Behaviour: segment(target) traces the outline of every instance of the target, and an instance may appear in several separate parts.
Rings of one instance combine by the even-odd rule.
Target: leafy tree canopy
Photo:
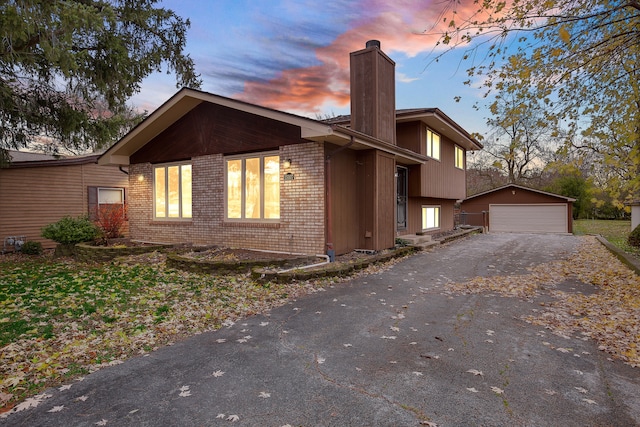
[[[441,33],[440,43],[452,47],[466,46],[465,59],[471,61],[468,71],[470,81],[481,81],[487,92],[509,93],[518,92],[524,87],[545,105],[547,119],[559,129],[561,125],[569,126],[568,144],[575,144],[582,150],[599,151],[609,167],[619,168],[623,177],[616,191],[621,199],[637,196],[640,191],[640,29],[640,2],[632,0],[483,0],[475,2],[471,9],[456,1],[447,2],[448,12],[442,15],[447,29]],[[489,48],[486,56],[480,56],[480,46]]]
[[[39,141],[52,140],[68,149],[83,150],[101,148],[111,143],[141,117],[125,104],[129,98],[140,89],[141,81],[151,73],[164,70],[175,74],[178,86],[199,87],[200,81],[194,70],[194,62],[184,51],[189,21],[181,19],[173,11],[157,7],[157,0],[0,0],[0,150],[23,148]]]

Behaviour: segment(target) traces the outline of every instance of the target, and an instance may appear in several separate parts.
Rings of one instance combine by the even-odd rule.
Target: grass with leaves
[[[599,234],[615,246],[629,254],[640,257],[640,248],[630,246],[627,242],[627,238],[631,231],[631,222],[627,220],[575,220],[573,224],[574,235]]]
[[[45,257],[35,258],[17,255],[0,256],[0,408],[9,409],[19,401],[44,389],[97,370],[101,367],[119,363],[134,355],[143,354],[187,336],[219,328],[225,321],[265,311],[300,295],[318,290],[327,283],[259,284],[244,275],[215,276],[191,273],[165,268],[161,259],[144,262],[129,261],[106,264],[83,264],[68,260],[55,261]]]

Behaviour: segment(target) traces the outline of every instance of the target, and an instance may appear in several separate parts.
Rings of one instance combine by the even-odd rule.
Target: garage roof
[[[567,202],[575,202],[576,199],[556,194],[535,189],[522,186],[515,184],[509,184],[487,191],[473,195],[464,199],[466,201],[482,196],[495,192],[510,188],[523,190],[537,193],[557,198]]]

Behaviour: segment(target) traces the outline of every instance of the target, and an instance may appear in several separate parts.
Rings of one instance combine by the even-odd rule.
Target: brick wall
[[[131,238],[150,242],[173,243],[212,244],[221,246],[312,254],[324,253],[325,231],[324,154],[323,145],[316,143],[281,146],[279,152],[281,162],[280,197],[281,206],[280,221],[276,223],[241,223],[224,221],[224,156],[219,154],[193,158],[193,218],[189,221],[153,221],[153,167],[148,163],[130,165],[129,212]],[[282,164],[284,159],[292,159],[291,169],[285,169]],[[284,175],[287,171],[294,175],[294,180],[284,181]]]

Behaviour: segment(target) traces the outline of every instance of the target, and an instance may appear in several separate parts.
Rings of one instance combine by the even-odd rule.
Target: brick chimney
[[[371,40],[366,43],[366,49],[350,53],[351,107],[351,128],[389,143],[396,144],[395,120],[395,62],[388,57],[380,48],[380,42],[376,40]]]

